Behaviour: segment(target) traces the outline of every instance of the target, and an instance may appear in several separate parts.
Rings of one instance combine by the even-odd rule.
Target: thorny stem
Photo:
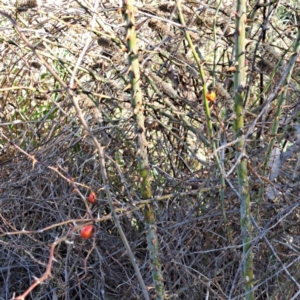
[[[262,170],[262,176],[266,177],[267,173],[267,167],[270,160],[272,151],[276,141],[277,141],[277,135],[283,106],[285,105],[286,98],[288,90],[288,85],[290,81],[293,71],[294,66],[299,53],[300,47],[300,28],[299,27],[297,38],[294,44],[294,52],[291,57],[289,63],[287,67],[287,75],[283,83],[282,88],[283,92],[280,95],[277,103],[275,117],[272,125],[271,132],[271,140],[269,143]],[[264,190],[264,185],[262,184],[260,188],[259,195],[259,203],[261,203],[263,198]]]
[[[123,243],[131,262],[133,266],[137,277],[141,286],[145,299],[148,300],[149,298],[148,292],[144,281],[141,274],[133,253],[131,249],[127,239],[122,228],[114,207],[112,197],[110,192],[109,183],[108,177],[105,165],[104,154],[104,148],[100,144],[95,136],[94,136],[85,120],[81,109],[78,103],[78,98],[72,92],[72,86],[68,87],[67,85],[57,74],[43,58],[35,48],[26,37],[18,25],[17,22],[4,12],[0,11],[0,13],[5,17],[12,23],[14,27],[31,51],[38,57],[40,61],[52,75],[60,84],[64,88],[68,94],[73,103],[75,109],[82,124],[84,128],[90,136],[97,150],[99,155],[100,167],[105,190],[108,202],[110,206],[111,212],[112,217],[117,228]],[[74,73],[76,73],[78,68],[81,63],[82,62],[78,61]],[[88,45],[91,41],[91,37],[86,41]],[[98,5],[98,1],[96,1],[95,6],[96,8]],[[79,59],[82,60],[83,56],[82,54]],[[24,298],[19,298],[20,300]],[[95,20],[95,17],[92,19]]]
[[[125,39],[128,55],[129,73],[131,96],[131,104],[136,121],[136,134],[137,138],[136,142],[137,148],[137,157],[140,180],[140,190],[142,199],[147,199],[152,197],[149,166],[148,161],[147,144],[145,132],[144,115],[145,104],[143,102],[143,96],[140,84],[140,70],[138,58],[138,51],[135,27],[135,8],[133,4],[133,0],[124,0],[122,10],[123,17],[126,22],[126,35]],[[153,279],[156,293],[156,299],[159,300],[164,299],[164,285],[159,256],[159,252],[157,232],[155,221],[155,215],[153,202],[145,205],[144,212],[143,210],[147,231],[147,242],[149,253]]]
[[[225,193],[224,191],[225,187],[225,183],[224,172],[222,168],[220,158],[218,153],[216,153],[216,144],[214,140],[213,126],[211,118],[211,114],[210,110],[209,103],[206,97],[207,91],[207,86],[204,74],[203,65],[204,62],[201,62],[198,54],[190,36],[186,29],[184,32],[185,36],[197,65],[200,79],[202,83],[203,91],[203,98],[204,108],[206,116],[206,119],[211,146],[215,155],[217,165],[221,175],[220,178],[222,189],[221,187],[220,194],[220,201],[222,206],[223,218],[225,225],[227,220],[225,211],[224,198]],[[186,26],[185,22],[181,7],[181,0],[176,0],[180,22],[184,28]]]
[[[240,201],[241,229],[242,233],[244,262],[243,267],[243,272],[245,291],[245,300],[254,300],[255,298],[253,290],[253,257],[251,245],[252,237],[252,228],[250,219],[251,215],[250,204],[250,195],[248,173],[246,152],[245,154],[245,138],[243,133],[244,127],[244,123],[243,106],[245,97],[246,83],[245,61],[246,41],[245,34],[246,12],[246,0],[238,0],[237,3],[236,24],[235,37],[235,47],[236,69],[234,80],[234,85],[235,95],[234,99],[235,103],[234,108],[236,116],[235,125],[235,132],[236,138],[240,138],[236,145],[236,156],[237,158],[241,157],[238,167],[238,177]]]

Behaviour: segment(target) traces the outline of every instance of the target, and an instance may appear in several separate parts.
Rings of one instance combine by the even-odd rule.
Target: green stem
[[[248,175],[247,162],[246,154],[244,153],[245,145],[245,141],[243,132],[244,126],[244,122],[243,105],[245,97],[246,82],[245,61],[245,49],[246,41],[245,34],[246,12],[246,0],[238,0],[237,3],[236,28],[235,37],[235,54],[237,66],[234,78],[234,85],[235,95],[234,99],[235,103],[234,108],[236,116],[235,125],[235,132],[236,138],[240,140],[236,144],[236,156],[241,158],[238,168],[238,179],[240,199],[241,228],[243,245],[243,253],[244,257],[243,274],[245,285],[245,300],[255,300],[253,289],[253,255],[251,247],[252,233],[252,227],[250,219],[251,214],[250,207],[250,195]]]
[[[140,178],[139,180],[142,199],[148,199],[152,197],[149,166],[148,161],[147,144],[145,132],[144,115],[145,104],[143,102],[143,96],[140,84],[140,73],[138,57],[138,50],[136,36],[134,15],[136,10],[133,4],[133,0],[124,0],[122,10],[123,16],[126,22],[126,38],[125,38],[128,55],[129,69],[129,74],[131,94],[131,103],[136,122],[136,134],[137,138],[136,142],[137,148],[137,158]],[[155,220],[155,216],[153,203],[148,203],[145,207],[143,212],[144,214],[147,232],[147,241],[153,278],[156,294],[156,299],[160,300],[164,299],[164,286],[163,279],[159,257],[157,231]]]
[[[203,66],[203,62],[201,62],[200,58],[188,32],[184,30],[185,37],[191,50],[197,65],[200,79],[201,79],[203,90],[203,98],[204,108],[206,115],[206,120],[208,129],[208,133],[210,138],[211,147],[216,154],[216,145],[214,140],[213,125],[211,119],[211,114],[210,110],[209,103],[206,97],[207,91],[207,87],[204,74]],[[224,174],[220,160],[218,152],[215,156],[217,165],[221,175],[221,183],[222,187],[220,194],[223,215],[225,225],[227,220],[225,211],[224,198],[225,180],[223,174]],[[182,11],[181,7],[180,0],[175,1],[177,4],[179,19],[182,26],[185,27],[186,25]]]
[[[269,143],[262,170],[262,176],[266,176],[268,163],[269,162],[274,145],[277,139],[278,130],[279,126],[280,118],[282,112],[282,108],[285,104],[287,94],[288,90],[288,85],[290,81],[293,71],[294,66],[298,55],[298,51],[300,50],[300,30],[298,30],[297,38],[294,44],[294,52],[291,57],[287,69],[287,75],[283,83],[283,92],[281,93],[278,101],[276,107],[275,117],[272,125],[271,132],[271,139]],[[264,191],[264,185],[262,184],[259,191],[259,203],[261,203],[263,197]]]

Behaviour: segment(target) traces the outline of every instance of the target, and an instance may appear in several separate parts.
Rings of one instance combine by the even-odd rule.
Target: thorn
[[[228,68],[227,67],[226,72],[235,72],[236,70],[236,66],[232,66]]]
[[[66,245],[67,244],[72,244],[70,245],[74,244],[74,241],[65,240]]]
[[[128,50],[126,46],[125,46],[120,50],[123,52],[128,52]]]
[[[132,84],[130,83],[123,89],[123,93],[124,92],[128,90],[132,89]]]
[[[32,156],[33,161],[32,164],[32,170],[34,170],[35,164],[39,162],[34,158],[36,157]]]

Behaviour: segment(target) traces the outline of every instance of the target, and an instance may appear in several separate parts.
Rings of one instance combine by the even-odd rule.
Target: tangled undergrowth
[[[244,288],[240,206],[236,168],[233,98],[233,74],[235,70],[233,33],[235,10],[230,1],[223,1],[219,8],[215,1],[183,1],[183,13],[187,23],[186,29],[179,23],[176,2],[137,1],[136,24],[144,105],[145,124],[153,198],[142,199],[139,189],[140,180],[136,155],[136,127],[127,77],[129,70],[125,45],[125,26],[117,1],[97,1],[36,2],[27,0],[16,3],[8,1],[0,5],[1,43],[0,98],[1,102],[0,171],[0,299],[13,299],[29,290],[28,299],[144,299],[138,279],[113,219],[101,171],[101,160],[90,135],[81,124],[81,120],[68,94],[69,83],[74,81],[72,88],[91,132],[104,147],[105,163],[113,205],[152,300],[155,296],[147,246],[143,208],[153,202],[159,243],[159,253],[165,289],[165,299],[244,299]],[[264,7],[249,0],[249,40],[247,46],[247,89],[244,114],[251,198],[252,244],[255,278],[253,283],[256,299],[294,299],[299,291],[299,156],[299,59],[297,57],[282,112],[276,116],[277,99],[283,91],[283,80],[293,54],[292,45],[296,41],[299,4],[281,4],[276,1]],[[216,151],[211,147],[201,81],[195,61],[186,41],[185,30],[189,32],[204,69],[205,83],[216,92],[217,100],[210,105]],[[94,235],[89,239],[81,239],[80,230],[87,225],[94,225]],[[275,135],[276,140],[264,176],[263,171],[268,145]],[[96,204],[88,203],[87,198],[93,190],[97,196]],[[90,37],[86,54],[78,66],[79,57]],[[272,134],[272,124],[279,119],[278,133]],[[226,186],[222,186],[220,178],[226,174]],[[222,173],[217,164],[217,154],[221,161]],[[96,25],[91,25],[95,15]],[[68,87],[61,86],[59,79]]]

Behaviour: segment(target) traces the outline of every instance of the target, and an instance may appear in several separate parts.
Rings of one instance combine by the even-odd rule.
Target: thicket
[[[74,0],[65,1],[7,0],[0,4],[0,291],[0,299],[220,299],[296,299],[300,297],[299,226],[300,68],[299,46],[300,40],[300,5],[297,0],[286,2],[277,0],[197,1],[125,1]],[[84,240],[79,232],[90,224],[95,230],[90,238]]]

